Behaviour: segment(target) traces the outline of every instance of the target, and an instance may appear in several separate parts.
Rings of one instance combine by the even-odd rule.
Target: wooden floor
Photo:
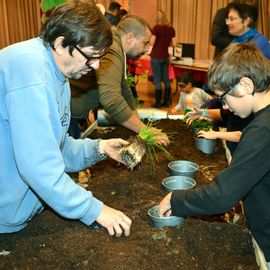
[[[137,93],[140,99],[144,101],[143,108],[151,108],[151,104],[152,106],[155,102],[155,87],[153,83],[146,78],[139,78],[138,82],[136,86]],[[178,103],[179,97],[179,92],[175,95],[173,95],[175,92],[175,82],[174,80],[171,84],[172,93],[172,106],[171,104],[170,108],[161,108],[161,110],[170,111],[172,107],[173,107]]]

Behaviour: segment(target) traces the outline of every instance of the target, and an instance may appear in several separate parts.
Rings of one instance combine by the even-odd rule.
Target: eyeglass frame
[[[91,65],[92,65],[97,61],[101,59],[107,52],[105,52],[99,56],[97,57],[90,57],[84,52],[76,45],[72,45],[79,53],[87,59],[85,63],[86,66],[91,67]],[[89,65],[88,63],[89,61]]]
[[[226,18],[225,19],[225,23],[230,22],[237,21],[235,20],[242,19],[241,17],[228,17]]]
[[[224,98],[229,92],[233,90],[233,88],[229,88],[228,90],[224,92],[221,96],[218,97],[218,99],[223,105],[227,102],[226,101]]]

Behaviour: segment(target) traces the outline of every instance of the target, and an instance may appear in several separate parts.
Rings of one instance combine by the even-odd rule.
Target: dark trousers
[[[154,81],[156,89],[162,89],[161,82],[163,81],[165,88],[170,88],[170,83],[168,71],[169,64],[169,60],[168,58],[162,59],[156,58],[152,58],[151,60],[152,74],[153,72]]]

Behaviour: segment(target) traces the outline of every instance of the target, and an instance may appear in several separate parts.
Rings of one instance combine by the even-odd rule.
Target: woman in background
[[[166,15],[162,10],[157,12],[156,22],[157,24],[153,27],[152,32],[152,37],[150,43],[152,46],[152,50],[150,54],[151,58],[151,65],[154,79],[155,87],[155,95],[156,101],[153,107],[158,108],[162,106],[167,107],[170,105],[171,89],[169,77],[168,72],[169,62],[169,58],[168,47],[172,45],[173,47],[175,42],[174,40],[175,34],[175,30],[167,20]],[[161,103],[162,97],[162,86],[161,84],[162,80],[165,86],[163,103]]]
[[[229,6],[226,21],[225,19],[227,25],[229,34],[235,37],[232,41],[232,43],[245,43],[249,42],[253,43],[261,50],[265,57],[270,58],[270,45],[268,39],[256,30],[256,26],[258,15],[258,10],[257,5],[252,2],[246,2],[242,3],[236,2],[238,3],[231,3]]]

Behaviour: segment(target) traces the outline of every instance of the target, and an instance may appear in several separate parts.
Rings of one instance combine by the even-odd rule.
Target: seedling
[[[158,160],[158,156],[156,152],[158,149],[165,155],[168,160],[172,160],[173,158],[166,148],[156,140],[161,136],[165,135],[159,131],[152,129],[154,125],[153,121],[150,120],[147,125],[143,128],[137,136],[129,139],[130,144],[122,148],[119,154],[123,164],[124,164],[132,170],[136,165],[140,163],[144,155],[147,153],[148,159],[152,165],[152,168],[154,168],[155,164]],[[171,140],[173,136],[166,134]]]
[[[201,130],[208,131],[212,128],[212,124],[211,121],[204,119],[196,119],[190,124],[190,128],[191,127],[194,134],[196,134]]]

